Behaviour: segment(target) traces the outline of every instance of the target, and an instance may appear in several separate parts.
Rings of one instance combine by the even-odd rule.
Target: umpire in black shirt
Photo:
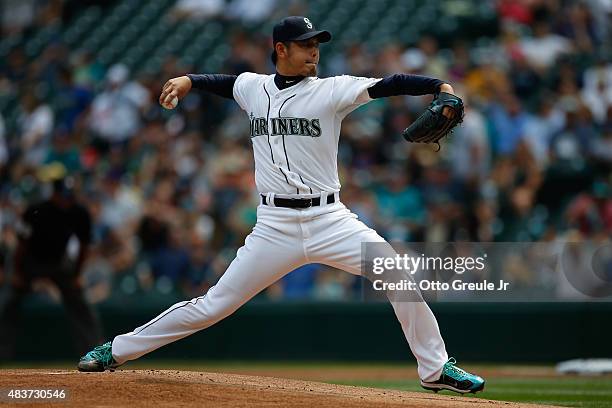
[[[24,213],[14,260],[14,267],[11,292],[0,317],[0,358],[13,358],[17,329],[22,301],[31,290],[33,281],[38,278],[47,278],[58,287],[69,318],[73,328],[79,355],[84,353],[100,341],[101,337],[98,321],[85,300],[79,277],[90,245],[92,225],[91,217],[87,208],[77,202],[70,178],[53,182],[53,194],[48,200],[29,206]],[[73,237],[79,240],[79,251],[76,260],[70,260],[67,255],[68,241]]]

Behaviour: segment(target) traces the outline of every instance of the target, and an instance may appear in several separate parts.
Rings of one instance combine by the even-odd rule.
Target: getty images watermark
[[[366,243],[362,245],[362,273],[367,280],[362,285],[364,299],[378,300],[387,297],[400,301],[465,301],[520,302],[612,301],[612,246],[610,241],[597,242],[537,242],[489,243],[468,242],[450,243],[407,243],[390,245],[386,243]]]
[[[489,291],[496,290],[506,291],[511,284],[501,279],[496,283],[485,280],[478,282],[466,282],[459,278],[467,272],[485,270],[487,255],[486,253],[481,256],[475,257],[426,256],[422,254],[415,256],[404,254],[396,254],[392,257],[376,257],[372,259],[372,273],[381,277],[372,282],[373,289],[377,291],[398,290],[409,290],[466,291]],[[394,281],[387,281],[380,275],[390,271],[403,271],[413,277],[419,271],[442,271],[454,273],[459,277],[451,282],[424,279],[417,281],[410,279],[402,279],[398,282]]]

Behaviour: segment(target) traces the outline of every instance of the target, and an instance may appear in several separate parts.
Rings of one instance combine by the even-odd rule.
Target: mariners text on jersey
[[[250,137],[252,138],[257,136],[266,135],[276,136],[279,135],[304,136],[319,137],[321,133],[320,119],[313,119],[285,117],[277,118],[270,118],[272,132],[269,134],[267,119],[262,117],[256,118],[251,112],[250,119]]]

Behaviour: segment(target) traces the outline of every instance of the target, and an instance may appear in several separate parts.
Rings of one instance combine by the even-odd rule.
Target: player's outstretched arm
[[[410,95],[414,96],[432,94],[436,94],[441,91],[441,86],[446,85],[451,86],[436,78],[418,75],[397,73],[386,77],[382,79],[368,89],[369,96],[374,99],[384,97],[403,95]]]
[[[182,99],[192,88],[207,91],[222,97],[230,99],[234,99],[233,92],[233,88],[237,78],[235,75],[215,74],[190,74],[170,79],[165,83],[158,102],[163,106],[168,107],[173,107],[171,104],[174,98]]]
[[[438,79],[419,75],[405,74],[395,74],[384,78],[368,89],[369,96],[374,99],[384,97],[403,95],[411,95],[416,96],[430,94],[439,94],[441,91],[449,94],[455,94],[451,85]],[[454,110],[448,107],[444,107],[442,114],[447,117],[452,118],[455,114]]]

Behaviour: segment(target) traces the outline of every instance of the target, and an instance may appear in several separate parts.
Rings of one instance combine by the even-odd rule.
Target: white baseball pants
[[[237,255],[219,281],[202,296],[175,304],[149,322],[128,333],[116,336],[112,343],[112,355],[119,364],[135,359],[158,348],[208,327],[225,318],[258,293],[296,268],[308,263],[322,263],[357,275],[361,274],[361,242],[386,242],[375,231],[364,224],[338,200],[336,194],[336,202],[306,209],[296,209],[276,207],[260,204],[257,209],[257,221],[253,230],[247,237],[244,245],[237,251]],[[411,349],[418,363],[418,374],[423,381],[436,381],[448,357],[435,317],[426,303],[422,301],[390,301]],[[326,194],[322,193],[321,202],[326,204]],[[267,202],[274,202],[269,194]]]

